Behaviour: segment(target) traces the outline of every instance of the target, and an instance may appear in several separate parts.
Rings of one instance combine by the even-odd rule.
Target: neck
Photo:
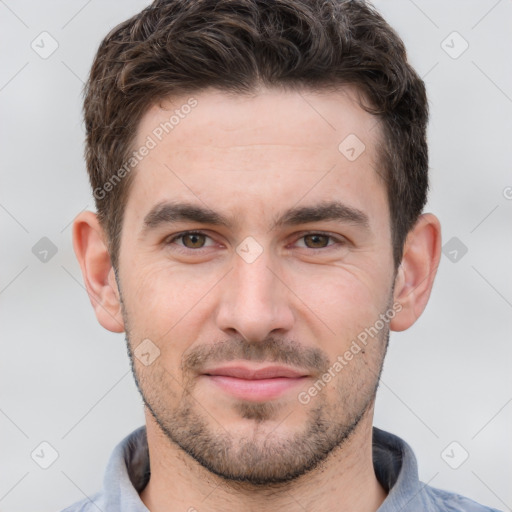
[[[146,420],[151,472],[150,481],[139,497],[151,512],[165,512],[171,507],[178,510],[209,512],[221,510],[228,512],[250,511],[269,512],[278,508],[291,512],[309,510],[339,511],[346,510],[357,510],[361,512],[375,512],[386,497],[386,493],[375,477],[372,458],[372,428],[373,410],[368,414],[342,446],[332,452],[321,466],[292,481],[270,487],[261,488],[242,483],[227,481],[204,468],[181,449],[165,437],[151,415],[146,410]]]

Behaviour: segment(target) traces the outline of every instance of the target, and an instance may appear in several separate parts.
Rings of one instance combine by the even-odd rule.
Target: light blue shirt
[[[495,509],[486,507],[460,495],[431,487],[419,481],[416,459],[409,445],[398,437],[373,427],[373,460],[376,475],[382,486],[388,491],[388,496],[376,512],[500,512]],[[147,484],[150,476],[148,447],[145,427],[140,427],[118,444],[111,455],[104,477],[103,489],[91,497],[73,504],[61,512],[148,512],[139,495]]]

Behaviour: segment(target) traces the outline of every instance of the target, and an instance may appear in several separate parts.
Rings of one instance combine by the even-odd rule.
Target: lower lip
[[[282,377],[278,378],[248,380],[229,376],[211,375],[205,375],[209,380],[226,392],[240,399],[252,401],[263,401],[275,399],[302,384],[307,377],[287,378]]]

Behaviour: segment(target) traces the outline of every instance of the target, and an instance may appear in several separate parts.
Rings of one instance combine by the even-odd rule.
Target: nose
[[[294,323],[294,317],[290,301],[292,295],[285,283],[282,274],[264,251],[255,261],[249,263],[237,255],[234,255],[234,267],[224,281],[216,318],[218,327],[229,335],[237,334],[251,342],[262,341],[270,335],[283,335],[291,329]]]

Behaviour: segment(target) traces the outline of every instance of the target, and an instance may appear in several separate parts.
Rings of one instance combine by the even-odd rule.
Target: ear
[[[413,228],[408,235],[404,247],[403,257],[395,278],[394,301],[400,303],[402,308],[390,322],[390,329],[394,331],[402,331],[407,329],[415,323],[424,310],[429,299],[441,255],[441,229],[439,220],[432,214],[427,213],[421,215]]]
[[[116,283],[114,270],[112,266],[106,243],[106,236],[95,214],[89,211],[83,211],[75,219],[73,225],[73,242],[74,250],[82,271],[85,286],[99,323],[107,330],[120,333],[125,331],[122,315],[119,291]]]

